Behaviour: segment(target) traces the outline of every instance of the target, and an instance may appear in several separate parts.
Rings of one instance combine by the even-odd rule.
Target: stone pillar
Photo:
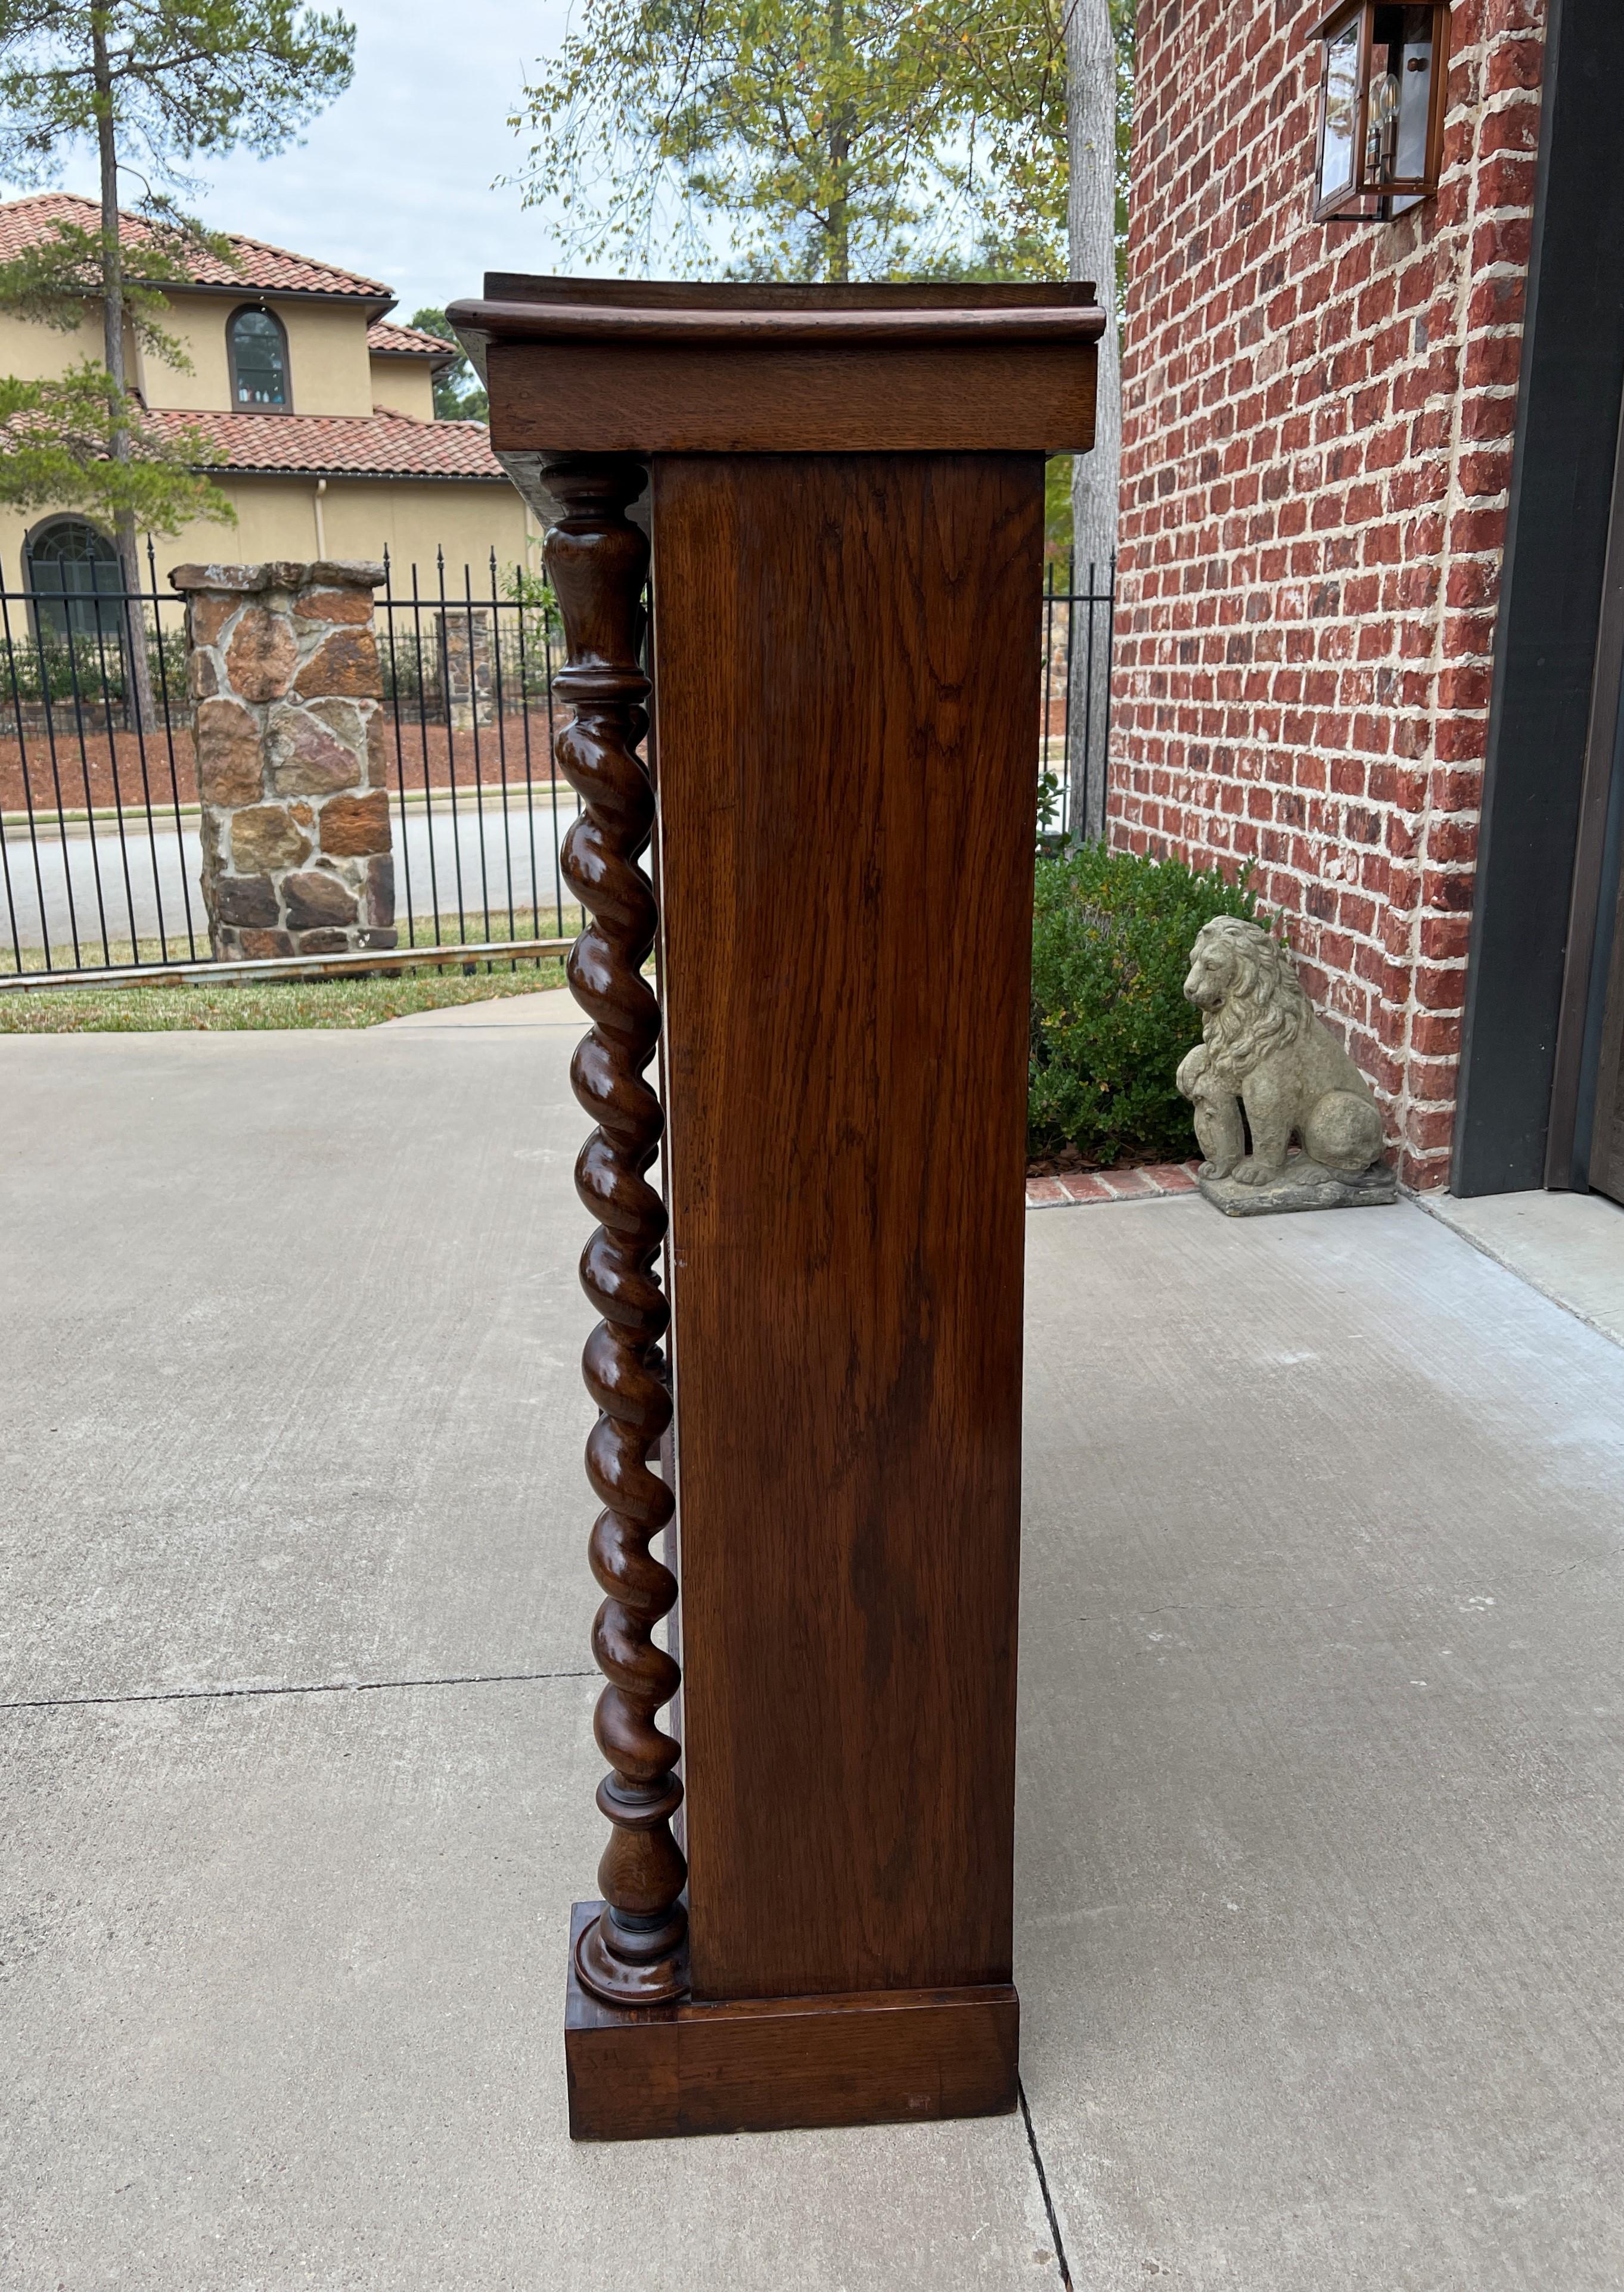
[[[486,608],[447,606],[440,617],[445,696],[448,725],[452,730],[465,731],[491,724],[495,721],[491,614]]]
[[[397,944],[382,686],[371,592],[384,577],[381,564],[322,561],[181,566],[169,577],[188,601],[188,686],[193,703],[202,844],[202,887],[215,956],[236,960],[388,948]]]

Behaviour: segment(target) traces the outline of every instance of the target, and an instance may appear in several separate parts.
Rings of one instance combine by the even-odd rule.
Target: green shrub
[[[1095,843],[1063,856],[1037,861],[1031,1032],[1029,1077],[1029,1152],[1037,1157],[1074,1148],[1087,1164],[1107,1167],[1124,1158],[1181,1160],[1196,1150],[1190,1108],[1174,1088],[1179,1061],[1200,1039],[1200,1018],[1181,994],[1192,945],[1202,924],[1217,915],[1255,916],[1256,900],[1242,876],[1232,884],[1216,869],[1198,872],[1176,858],[1159,861]]]

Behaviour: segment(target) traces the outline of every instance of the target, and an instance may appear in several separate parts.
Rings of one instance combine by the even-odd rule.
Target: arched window
[[[287,337],[279,319],[262,308],[249,307],[238,310],[229,320],[227,332],[232,405],[237,409],[287,410],[289,403]]]
[[[117,640],[122,611],[116,599],[122,591],[122,575],[114,542],[86,519],[64,515],[47,520],[30,535],[25,546],[25,561],[40,634],[56,638],[99,634]]]

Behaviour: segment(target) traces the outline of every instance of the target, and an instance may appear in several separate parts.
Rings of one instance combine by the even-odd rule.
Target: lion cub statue
[[[1287,947],[1252,921],[1224,916],[1208,922],[1198,934],[1183,993],[1203,1013],[1202,1043],[1183,1059],[1176,1086],[1194,1106],[1194,1125],[1205,1158],[1200,1175],[1261,1187],[1281,1175],[1294,1135],[1314,1162],[1343,1176],[1356,1176],[1379,1159],[1384,1142],[1381,1118],[1367,1082],[1340,1045],[1313,1013]],[[1241,1111],[1243,1105],[1253,1150],[1246,1155]]]

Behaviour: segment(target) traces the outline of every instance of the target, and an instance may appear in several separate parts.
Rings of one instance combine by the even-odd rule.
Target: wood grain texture
[[[1038,456],[855,456],[653,462],[667,1150],[683,1591],[683,1713],[693,1997],[712,1999],[1005,1983],[1010,1976],[1025,1104],[1043,478]]]
[[[632,2010],[605,2006],[582,1988],[576,1974],[576,1945],[601,1912],[596,1902],[575,1905],[565,2016],[565,2046],[571,2136],[578,2140],[614,2140],[924,2120],[1005,2113],[1015,2107],[1020,2013],[1014,1990],[1006,1984],[956,1991],[919,1991],[707,2005],[691,2002]]]
[[[796,342],[491,343],[484,357],[493,447],[500,453],[688,453],[1081,451],[1094,441],[1095,352],[1092,342],[1078,338],[1054,342],[849,342],[828,348]]]

